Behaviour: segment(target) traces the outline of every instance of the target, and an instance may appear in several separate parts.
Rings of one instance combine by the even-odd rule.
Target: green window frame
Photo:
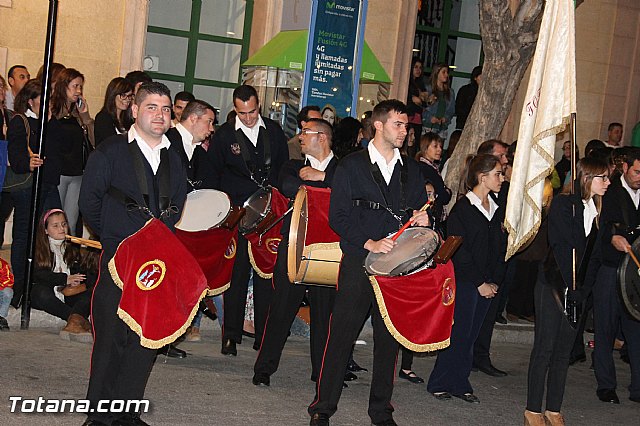
[[[254,0],[246,0],[242,39],[200,33],[200,22],[202,6],[204,0],[192,0],[192,6],[190,18],[190,27],[188,31],[147,25],[147,33],[166,35],[184,38],[188,40],[185,71],[184,75],[179,75],[148,71],[146,72],[154,79],[183,83],[185,91],[192,92],[195,85],[233,89],[242,82],[242,67],[240,66],[236,82],[203,79],[195,77],[196,65],[196,60],[198,53],[198,41],[205,41],[236,45],[241,45],[240,63],[244,62],[248,57],[251,30],[254,5]]]

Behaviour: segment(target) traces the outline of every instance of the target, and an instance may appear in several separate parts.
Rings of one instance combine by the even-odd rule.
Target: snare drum
[[[246,211],[239,223],[239,231],[244,235],[254,231],[258,232],[258,227],[264,223],[271,222],[274,215],[271,210],[271,201],[272,197],[271,188],[260,188],[246,200],[243,206]]]
[[[184,231],[193,232],[204,231],[221,225],[228,217],[232,209],[229,197],[226,193],[211,189],[200,189],[188,193],[180,220],[175,225],[176,228]]]
[[[387,276],[398,276],[410,274],[429,264],[437,252],[440,246],[440,238],[437,232],[425,227],[415,227],[406,229],[396,240],[396,245],[389,253],[370,253],[365,260],[365,269],[370,275]]]
[[[307,285],[330,286],[335,287],[337,284],[339,268],[342,254],[339,244],[339,236],[329,227],[328,218],[329,204],[331,191],[327,188],[318,188],[301,186],[295,198],[289,235],[288,260],[288,276],[290,281],[294,283],[302,283]]]

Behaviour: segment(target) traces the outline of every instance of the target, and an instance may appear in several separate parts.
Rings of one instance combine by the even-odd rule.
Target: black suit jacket
[[[196,176],[200,174],[199,169],[207,167],[206,152],[201,145],[196,145],[192,158],[189,160],[185,151],[182,138],[179,132],[176,128],[171,128],[165,133],[171,144],[171,150],[173,150],[177,153],[185,167],[190,184],[193,189],[199,189],[202,185],[201,181],[196,180]]]

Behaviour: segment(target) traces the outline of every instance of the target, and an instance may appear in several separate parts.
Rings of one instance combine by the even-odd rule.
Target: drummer
[[[395,364],[399,345],[386,328],[380,313],[373,290],[363,266],[368,252],[388,253],[395,244],[388,236],[396,231],[409,219],[413,225],[428,226],[429,222],[427,212],[416,212],[427,201],[424,179],[415,160],[402,156],[399,150],[407,134],[408,120],[405,104],[397,100],[386,100],[375,106],[372,116],[375,136],[366,149],[351,154],[342,159],[334,175],[329,216],[330,225],[341,238],[340,246],[344,254],[341,264],[336,296],[330,323],[330,329],[317,386],[316,396],[308,410],[311,417],[310,425],[328,425],[330,416],[336,412],[351,348],[370,309],[375,343],[372,380],[368,412],[373,425],[394,424],[391,400],[393,389]]]
[[[288,160],[287,140],[280,126],[274,121],[260,115],[260,107],[256,90],[250,85],[241,85],[234,90],[232,96],[236,117],[233,121],[224,123],[213,136],[207,155],[210,166],[202,186],[223,191],[229,195],[234,206],[242,206],[247,199],[260,188],[268,185],[277,186],[279,172],[283,163]],[[235,260],[230,287],[224,294],[224,322],[221,354],[237,356],[236,344],[241,343],[248,285],[252,267],[249,260],[248,241],[243,235],[239,235]],[[259,349],[268,309],[271,292],[271,281],[253,273],[255,336],[254,349]]]
[[[282,240],[279,245],[273,280],[274,290],[269,310],[269,315],[265,329],[261,348],[254,366],[253,385],[270,385],[270,376],[276,372],[290,328],[307,289],[309,290],[310,313],[310,346],[312,366],[311,380],[316,381],[319,372],[328,330],[329,319],[336,288],[298,285],[292,285],[287,274],[288,237],[291,218],[289,214],[283,222],[282,231]],[[304,123],[300,135],[300,144],[305,160],[289,160],[283,165],[279,179],[281,191],[287,198],[294,199],[299,187],[303,185],[325,188],[330,187],[337,164],[337,160],[332,151],[332,127],[327,121],[317,118],[312,118]]]

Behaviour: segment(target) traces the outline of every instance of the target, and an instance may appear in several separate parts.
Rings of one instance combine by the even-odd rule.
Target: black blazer
[[[456,279],[458,283],[470,283],[478,287],[486,282],[501,285],[505,272],[505,260],[507,235],[502,226],[505,215],[505,206],[498,203],[498,208],[490,221],[473,205],[467,197],[463,196],[455,204],[449,216],[447,223],[448,236],[462,236],[464,239],[462,244],[453,257]]]
[[[281,193],[293,203],[298,190],[301,185],[322,188],[330,188],[338,163],[337,157],[334,156],[325,169],[325,179],[322,181],[304,181],[299,176],[299,171],[306,165],[304,160],[289,160],[282,165],[279,177],[279,186]],[[291,218],[291,213],[283,221],[281,232],[283,236],[288,237]]]
[[[209,148],[206,153],[207,163],[206,167],[201,168],[196,175],[196,179],[203,181],[203,187],[221,190],[229,195],[234,205],[241,205],[260,187],[251,179],[249,170],[240,151],[236,137],[235,122],[223,124],[212,138]],[[268,137],[270,145],[271,163],[269,175],[264,177],[260,172],[255,177],[259,180],[266,177],[266,183],[277,187],[279,173],[283,163],[288,160],[288,149],[286,136],[278,124],[266,117],[262,117],[266,127],[261,129],[258,143],[256,148],[251,150],[251,159],[257,167],[264,167],[264,135]],[[254,146],[247,138],[246,144]],[[241,137],[246,138],[240,129]]]
[[[108,194],[110,187],[114,187],[133,199],[140,205],[144,205],[143,197],[139,189],[134,167],[127,144],[127,135],[117,135],[107,139],[90,155],[82,183],[79,200],[79,204],[83,217],[89,225],[100,237],[107,260],[111,258],[120,242],[143,227],[148,219],[138,211],[129,211],[123,203]],[[179,211],[163,221],[171,230],[179,218],[188,190],[186,172],[177,154],[169,149],[171,200],[172,204],[176,205]],[[145,165],[151,175],[150,166],[145,161]],[[152,210],[158,208],[150,202]]]
[[[369,252],[363,247],[368,239],[376,241],[399,229],[399,222],[385,209],[373,209],[362,206],[354,206],[354,200],[364,200],[385,205],[384,193],[396,214],[401,212],[403,224],[409,219],[413,211],[422,207],[427,201],[424,179],[416,161],[403,156],[402,160],[407,166],[407,182],[405,188],[407,211],[400,212],[401,194],[400,190],[401,174],[401,163],[397,162],[389,185],[383,184],[383,190],[378,186],[371,172],[368,151],[365,149],[345,156],[339,163],[332,182],[332,190],[329,217],[330,226],[341,238],[340,246],[343,252],[364,258]]]
[[[173,150],[177,153],[186,169],[188,178],[194,189],[198,189],[202,186],[200,182],[196,182],[196,176],[200,173],[197,171],[201,168],[206,168],[206,152],[200,144],[196,146],[191,160],[188,159],[180,133],[176,128],[171,128],[165,133],[171,144],[171,150]]]

